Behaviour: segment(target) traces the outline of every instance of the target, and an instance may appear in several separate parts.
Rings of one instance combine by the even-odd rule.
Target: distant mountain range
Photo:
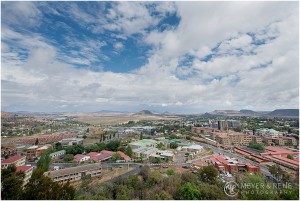
[[[216,110],[212,112],[207,113],[200,115],[203,117],[224,116],[261,116],[280,117],[298,117],[299,115],[299,109],[279,109],[272,111],[255,111],[243,109],[239,111],[237,110]]]
[[[299,117],[299,109],[277,109],[273,111],[256,111],[245,109],[238,110],[215,110],[211,112],[207,112],[203,114],[199,113],[200,114],[190,114],[188,113],[184,114],[180,114],[166,111],[162,113],[153,112],[148,110],[143,110],[136,113],[133,113],[121,111],[103,110],[89,113],[89,112],[84,113],[72,112],[67,113],[63,112],[55,112],[51,113],[41,112],[29,112],[25,111],[11,112],[6,112],[2,111],[1,116],[3,117],[8,116],[11,114],[15,114],[20,116],[24,116],[47,117],[52,117],[66,115],[68,114],[77,116],[78,115],[84,116],[85,115],[98,115],[102,116],[109,115],[107,116],[118,115],[126,115],[131,114],[129,115],[162,116],[191,116],[189,115],[211,118],[209,117],[236,116],[241,116],[264,117]]]
[[[278,109],[276,110],[275,110],[267,114],[269,116],[293,116],[293,117],[295,116],[299,116],[299,109]]]

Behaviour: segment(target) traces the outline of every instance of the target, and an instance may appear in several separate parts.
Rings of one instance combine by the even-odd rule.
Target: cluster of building
[[[48,144],[47,145],[41,146],[36,145],[28,147],[26,150],[26,155],[27,159],[34,159],[39,158],[42,154],[47,152],[53,149],[52,145]]]
[[[297,171],[299,170],[299,152],[296,152],[288,149],[276,147],[274,146],[265,146],[265,151],[261,153],[253,152],[240,148],[237,147],[233,150],[237,153],[253,160],[257,162],[258,163],[265,163],[272,162],[284,167]],[[289,155],[293,157],[293,159],[290,159],[286,157]]]
[[[179,151],[183,151],[188,152],[192,155],[198,154],[199,153],[203,151],[203,147],[199,145],[187,143],[183,143],[180,139],[166,139],[163,137],[159,138],[154,139],[156,140],[150,139],[145,139],[129,143],[129,145],[133,150],[133,154],[134,158],[139,159],[146,160],[148,159],[152,161],[158,158],[162,159],[164,161],[173,161],[175,156],[174,151],[172,150],[159,150],[157,147],[158,144],[162,144],[166,149],[170,148],[171,143],[176,143],[178,146],[176,150]]]
[[[15,165],[16,166],[16,170],[17,172],[20,171],[24,172],[25,174],[23,186],[24,186],[28,183],[31,176],[33,172],[33,168],[34,167],[25,165],[26,160],[26,156],[22,156],[17,155],[10,157],[1,161],[1,168],[6,168],[11,165]]]
[[[226,132],[215,128],[209,127],[193,127],[192,130],[195,134],[196,133],[210,142],[217,144],[225,148],[229,148],[232,146],[248,146],[250,142],[254,142],[258,144],[275,145],[283,146],[286,145],[293,145],[293,146],[297,145],[297,140],[293,137],[283,136],[281,132],[271,129],[259,129],[254,136],[251,132],[242,132],[244,133],[238,132],[228,131]]]
[[[239,161],[235,158],[226,157],[222,155],[217,155],[219,156],[212,156],[211,158],[207,159],[204,161],[197,162],[193,164],[194,166],[198,167],[202,167],[208,165],[212,165],[214,166],[221,172],[235,173],[248,171],[251,172],[259,172],[260,170],[260,168],[249,163],[246,163]]]
[[[124,153],[120,151],[115,152],[106,150],[102,150],[101,152],[91,152],[87,154],[78,154],[74,156],[74,161],[79,162],[90,161],[99,162],[103,162],[107,161],[112,158],[115,153],[118,153],[120,156],[120,161],[128,162],[132,159]]]

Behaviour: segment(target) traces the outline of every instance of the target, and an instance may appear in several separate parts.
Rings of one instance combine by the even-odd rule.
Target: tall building
[[[219,120],[218,123],[218,129],[221,130],[227,130],[228,126],[228,124],[226,120]]]
[[[228,127],[231,128],[236,128],[241,127],[241,124],[239,120],[230,120],[226,121],[228,122]]]

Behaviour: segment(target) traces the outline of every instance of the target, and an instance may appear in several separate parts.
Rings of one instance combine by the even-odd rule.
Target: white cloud
[[[104,108],[130,110],[144,107],[199,112],[209,111],[213,109],[235,109],[248,108],[257,110],[298,107],[299,102],[298,37],[298,12],[295,2],[290,3],[282,2],[221,2],[216,3],[200,2],[176,2],[176,9],[174,4],[158,4],[163,6],[155,8],[168,12],[178,11],[177,15],[181,18],[179,26],[175,29],[162,32],[155,30],[145,34],[143,30],[156,24],[158,19],[154,18],[144,4],[136,2],[121,2],[106,15],[110,19],[114,19],[114,23],[103,28],[122,31],[126,36],[136,33],[143,33],[145,42],[152,45],[152,50],[147,63],[139,69],[133,72],[124,73],[102,72],[94,72],[87,69],[76,69],[73,65],[65,63],[85,63],[97,61],[94,52],[99,51],[107,44],[102,41],[95,42],[87,39],[80,41],[69,38],[70,46],[80,47],[80,51],[74,51],[67,55],[61,55],[61,51],[47,40],[38,35],[31,35],[21,34],[6,27],[2,27],[2,36],[5,40],[2,50],[2,104],[4,109],[18,110],[24,108],[39,110],[74,110],[78,109],[95,111]],[[78,13],[77,19],[89,23],[95,20],[91,15]],[[248,32],[253,33],[257,39],[264,40],[265,44],[255,45]],[[185,66],[180,66],[180,62],[187,55],[192,57],[191,62]],[[18,61],[24,47],[29,57]],[[115,41],[114,45],[116,49],[127,48]],[[8,44],[12,41],[17,41],[17,50]],[[211,54],[215,55],[208,61],[200,60]],[[240,49],[248,53],[234,54],[236,49]],[[215,51],[211,50],[220,42],[220,46]]]

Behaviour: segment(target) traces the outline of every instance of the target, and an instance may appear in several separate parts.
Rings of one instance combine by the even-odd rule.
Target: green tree
[[[288,153],[287,158],[293,160],[294,159],[293,155],[289,154]]]
[[[91,184],[91,180],[92,182],[91,175],[90,174],[82,176],[81,181],[81,188],[86,189],[90,188],[89,187],[90,182]]]
[[[197,185],[195,184],[193,184],[189,182],[188,182],[184,184],[179,188],[180,199],[185,200],[199,200],[201,195],[201,194]]]
[[[158,157],[154,159],[154,163],[159,163],[157,164],[161,163],[161,158]]]
[[[55,151],[59,151],[63,149],[62,144],[59,142],[58,142],[54,144],[54,147]]]
[[[299,200],[299,188],[296,187],[284,188],[283,187],[277,190],[280,192],[279,197],[279,199],[286,200]]]
[[[237,181],[240,187],[243,186],[247,185],[247,188],[240,188],[240,195],[241,199],[254,200],[274,200],[279,198],[275,192],[277,190],[272,183],[267,183],[265,179],[259,175],[254,175],[247,174],[245,175],[244,175],[240,178]],[[275,193],[270,193],[270,192],[274,192]]]
[[[98,149],[100,151],[101,151],[106,149],[106,144],[102,143],[97,143]]]
[[[120,141],[110,141],[106,146],[106,148],[110,151],[117,151],[118,147],[122,144],[121,143]]]
[[[203,183],[199,186],[200,194],[201,199],[206,200],[222,200],[226,199],[226,196],[223,189],[216,185],[212,185],[205,183]]]
[[[259,144],[258,144],[255,142],[250,142],[249,145],[249,147],[259,150],[264,150],[265,148],[263,145]]]
[[[133,155],[133,152],[131,147],[132,146],[128,145],[125,151],[125,154],[129,156],[130,157],[134,156]]]
[[[63,160],[66,162],[73,161],[74,160],[74,156],[71,154],[66,154],[65,156],[64,154]]]
[[[115,199],[118,200],[128,200],[132,197],[133,193],[133,189],[128,187],[127,185],[115,185],[114,189]]]
[[[23,193],[22,189],[23,181],[25,176],[24,172],[16,172],[16,168],[15,165],[11,165],[6,168],[1,170],[1,199],[4,200],[17,200],[22,199],[22,193]]]
[[[117,152],[113,154],[112,157],[114,160],[120,160],[121,159],[121,155]]]
[[[179,145],[175,142],[171,142],[170,145],[171,150],[172,149],[176,149],[178,146]]]
[[[37,163],[37,167],[41,169],[44,172],[48,171],[51,160],[51,158],[49,154],[50,153],[44,153],[44,155],[43,153]]]
[[[71,154],[75,155],[77,154],[81,154],[83,153],[85,149],[83,145],[74,145],[66,148],[66,152],[67,154]]]
[[[160,144],[159,142],[156,146],[156,148],[160,149],[164,148],[164,144],[160,142]]]
[[[67,183],[68,184],[61,185],[56,182],[52,181],[49,177],[45,176],[44,176],[42,168],[38,168],[34,170],[32,175],[28,183],[25,187],[23,197],[21,198],[28,200],[60,200],[58,199],[69,200],[74,199],[75,195],[75,189]]]
[[[210,165],[205,167],[204,167],[198,172],[200,180],[207,183],[212,184],[214,184],[216,181],[218,175],[218,171],[217,170],[214,166]]]
[[[36,137],[35,145],[38,145],[39,143],[38,137],[37,139]]]
[[[173,199],[172,195],[168,192],[164,190],[160,191],[162,190],[158,191],[159,192],[155,193],[155,200],[173,200]]]
[[[167,171],[167,175],[171,176],[175,174],[173,173],[175,173],[173,169],[168,169]]]

